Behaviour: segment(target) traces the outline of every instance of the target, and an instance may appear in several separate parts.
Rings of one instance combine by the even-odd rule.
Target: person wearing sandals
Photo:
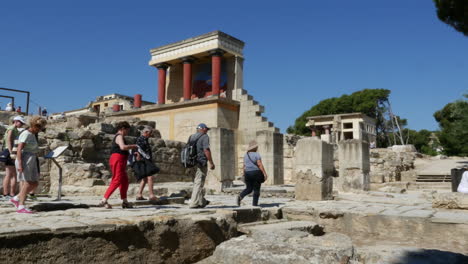
[[[152,135],[153,129],[149,126],[145,126],[142,131],[141,136],[137,138],[136,143],[138,149],[135,153],[137,161],[146,160],[152,162],[152,152],[151,147],[148,140]],[[158,200],[154,194],[153,185],[153,175],[144,175],[144,177],[142,178],[137,177],[137,180],[140,181],[140,185],[139,190],[137,194],[136,200],[147,200],[143,196],[143,191],[146,184],[148,184],[149,200],[152,201]]]
[[[247,152],[244,157],[244,167],[243,167],[245,179],[246,187],[236,199],[237,206],[240,206],[241,200],[253,191],[253,206],[258,206],[258,201],[260,196],[260,192],[261,184],[266,181],[267,175],[262,162],[260,154],[257,152],[258,148],[258,143],[253,139],[248,146]]]
[[[116,189],[119,188],[122,201],[122,208],[132,208],[133,206],[128,202],[127,197],[127,193],[129,182],[126,170],[128,157],[129,155],[129,150],[137,148],[137,145],[128,145],[125,140],[125,136],[129,134],[130,127],[129,123],[125,121],[117,123],[116,127],[118,131],[114,138],[112,142],[111,149],[111,154],[109,162],[110,167],[112,175],[112,179],[108,188],[101,201],[98,206],[103,207],[110,209],[112,208],[108,201],[109,198]]]
[[[3,182],[3,196],[8,200],[15,196],[16,190],[16,177],[15,158],[13,150],[15,140],[19,137],[20,133],[19,129],[26,123],[22,116],[16,116],[13,120],[13,126],[8,127],[4,135],[3,142],[4,149],[8,149],[10,154],[7,158],[5,164],[5,176]]]
[[[19,195],[15,196],[9,201],[17,207],[17,213],[34,213],[25,207],[26,195],[35,189],[38,185],[40,175],[37,154],[39,151],[39,144],[36,136],[39,132],[44,130],[47,123],[46,119],[37,116],[30,119],[30,128],[19,135],[18,142],[17,155],[15,163],[17,172],[17,177],[20,182],[22,182]]]

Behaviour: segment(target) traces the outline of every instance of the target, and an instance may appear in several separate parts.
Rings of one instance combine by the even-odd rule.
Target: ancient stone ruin
[[[366,263],[468,263],[468,202],[466,194],[451,192],[450,182],[444,180],[447,172],[468,162],[465,158],[442,159],[418,154],[412,146],[394,146],[390,148],[371,148],[372,121],[356,112],[342,117],[325,116],[315,118],[310,136],[284,135],[262,116],[265,109],[248,94],[243,85],[243,42],[222,32],[217,31],[151,50],[150,65],[156,67],[159,74],[158,104],[143,103],[141,97],[115,96],[101,97],[86,108],[54,116],[50,119],[45,133],[39,133],[41,180],[37,194],[40,200],[26,202],[38,213],[33,215],[19,215],[7,200],[0,202],[0,263],[196,263],[209,264],[272,263]],[[130,181],[129,198],[135,205],[135,209],[121,209],[117,193],[109,200],[115,209],[95,207],[107,188],[111,176],[108,163],[111,142],[116,131],[115,124],[123,119],[132,125],[127,141],[133,143],[144,126],[152,126],[156,132],[150,140],[154,162],[162,170],[155,176],[157,201],[135,201],[135,195],[138,188],[132,170],[128,169]],[[208,123],[211,148],[217,169],[209,172],[205,186],[206,198],[211,201],[206,208],[189,210],[187,201],[191,194],[194,169],[185,169],[180,162],[180,152],[189,136],[200,122]],[[259,151],[270,178],[262,187],[260,206],[251,206],[251,197],[246,197],[238,208],[235,197],[245,188],[241,180],[242,157],[250,139],[256,139],[260,146]],[[61,145],[69,148],[56,160],[63,169],[62,200],[56,201],[59,184],[59,169],[51,160],[42,158],[45,154]],[[0,112],[0,135],[4,134],[6,127],[13,115]]]

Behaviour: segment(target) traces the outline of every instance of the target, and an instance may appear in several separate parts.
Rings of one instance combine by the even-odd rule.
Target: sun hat
[[[26,122],[22,116],[17,116],[13,118],[13,121],[20,121],[22,124],[26,124]]]
[[[248,146],[247,151],[251,151],[257,148],[258,148],[258,144],[255,140],[251,140],[253,141],[250,141]]]
[[[210,130],[209,126],[208,128],[207,125],[204,123],[200,123],[197,127],[197,129],[205,129]]]

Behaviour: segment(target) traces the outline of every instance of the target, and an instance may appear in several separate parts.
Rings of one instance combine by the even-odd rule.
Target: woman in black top
[[[122,208],[130,208],[132,207],[130,203],[128,203],[127,196],[127,192],[129,184],[128,175],[127,177],[126,169],[129,152],[130,149],[136,149],[138,145],[127,145],[124,138],[128,133],[130,129],[130,124],[124,121],[117,123],[117,129],[118,131],[114,138],[112,142],[111,149],[111,154],[109,162],[112,175],[112,179],[110,185],[107,190],[104,196],[99,205],[108,209],[112,208],[110,204],[108,204],[108,199],[117,188],[121,189],[120,190],[120,194],[122,201]]]
[[[136,153],[136,158],[138,162],[144,160],[152,162],[152,152],[151,147],[148,140],[152,135],[153,129],[147,125],[142,131],[141,137],[138,137],[136,143],[138,147],[138,151]],[[139,190],[137,194],[136,200],[147,200],[143,197],[142,193],[146,184],[148,184],[149,192],[149,200],[157,200],[156,196],[154,195],[153,186],[153,175],[143,175],[143,178],[137,177],[140,182],[140,186]]]

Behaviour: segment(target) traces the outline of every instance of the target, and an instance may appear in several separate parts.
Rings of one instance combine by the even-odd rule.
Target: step
[[[257,114],[255,115],[259,115],[264,112],[264,107],[260,105],[256,104],[258,105],[250,105],[246,107],[248,107],[248,111]]]
[[[264,113],[265,111],[265,107],[263,105],[259,105],[258,104],[259,108],[257,112],[258,113]]]
[[[284,221],[278,220],[280,221],[257,222],[245,224],[238,225],[238,231],[246,234],[250,234],[258,232],[276,232],[282,230],[288,230],[292,231],[294,230],[301,231],[305,231],[311,234],[319,236],[324,234],[323,230],[323,226],[319,225],[315,222],[311,221]]]
[[[237,89],[237,95],[241,96],[244,95],[248,94],[248,91],[244,89]]]
[[[257,129],[262,129],[260,130],[268,129],[270,127],[268,123],[271,123],[269,122],[257,122]]]
[[[241,101],[249,101],[253,100],[253,96],[252,96],[248,94],[245,94],[241,95]]]

